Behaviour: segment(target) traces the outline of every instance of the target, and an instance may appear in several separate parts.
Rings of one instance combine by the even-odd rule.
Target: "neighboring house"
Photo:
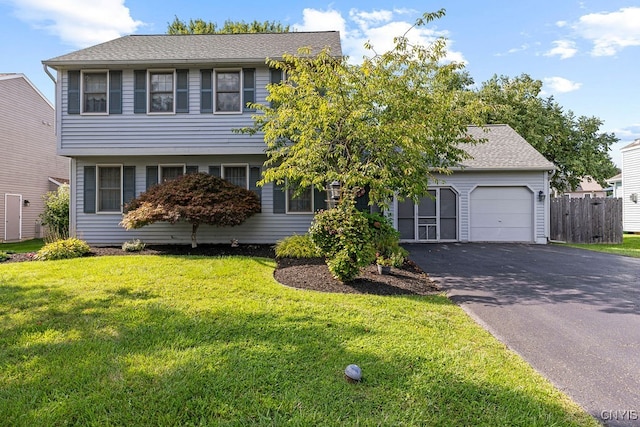
[[[636,233],[640,232],[640,139],[636,139],[634,142],[622,148],[622,163],[623,199],[623,231]]]
[[[22,74],[0,74],[0,145],[3,153],[0,159],[0,241],[14,241],[42,237],[39,216],[44,210],[43,194],[58,188],[56,184],[68,179],[69,171],[69,159],[56,155],[55,116],[54,107],[30,81]]]
[[[578,186],[572,191],[568,191],[560,196],[568,196],[571,198],[581,198],[588,197],[592,198],[601,197],[606,197],[606,192],[599,183],[592,178],[588,176],[587,177],[583,177]]]
[[[606,181],[609,187],[605,189],[607,196],[615,198],[623,198],[623,191],[622,172],[610,178]]]
[[[308,191],[296,199],[272,184],[256,187],[265,159],[265,145],[261,135],[235,134],[232,130],[252,125],[251,111],[244,107],[248,101],[265,102],[267,83],[281,80],[281,72],[266,67],[265,58],[279,59],[285,53],[296,53],[299,47],[311,47],[313,52],[328,46],[334,55],[341,55],[339,32],[296,32],[273,34],[128,36],[42,62],[57,71],[56,93],[58,133],[58,153],[72,158],[71,186],[72,190],[71,229],[76,235],[95,245],[119,244],[135,237],[150,243],[189,243],[191,227],[187,224],[154,224],[138,230],[126,231],[120,226],[123,204],[155,183],[186,173],[198,171],[215,174],[257,192],[261,199],[262,211],[240,226],[227,228],[201,227],[198,233],[200,242],[272,243],[285,236],[307,232],[315,210],[326,207],[324,191]],[[432,189],[433,199],[425,197],[417,207],[409,202],[394,202],[391,212],[403,239],[409,241],[512,241],[546,243],[548,234],[548,203],[549,173],[555,168],[508,126],[490,126],[488,133],[472,126],[469,131],[475,136],[488,138],[488,143],[468,147],[474,159]]]

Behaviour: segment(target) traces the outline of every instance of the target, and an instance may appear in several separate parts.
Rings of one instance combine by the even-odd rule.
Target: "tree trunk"
[[[198,229],[199,225],[198,223],[193,223],[192,226],[191,240],[192,248],[196,248],[197,246],[196,234]]]

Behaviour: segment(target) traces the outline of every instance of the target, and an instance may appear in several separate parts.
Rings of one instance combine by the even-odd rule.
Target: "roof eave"
[[[556,170],[556,167],[553,165],[542,167],[544,166],[527,167],[468,167],[470,166],[455,167],[451,168],[452,171],[461,172],[475,171],[488,172],[503,172],[526,171],[546,171],[550,172]]]

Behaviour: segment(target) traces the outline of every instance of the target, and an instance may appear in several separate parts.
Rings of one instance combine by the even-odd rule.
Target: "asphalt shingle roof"
[[[486,142],[478,144],[462,144],[461,147],[473,157],[462,162],[464,169],[483,170],[552,170],[556,167],[543,156],[521,136],[508,125],[487,125],[483,127],[468,126],[468,134],[475,139],[485,138]]]
[[[131,64],[177,64],[223,62],[264,62],[265,58],[280,59],[284,53],[297,54],[299,47],[310,47],[314,54],[326,47],[330,47],[332,56],[341,56],[340,34],[336,31],[319,32],[259,33],[249,34],[172,35],[130,35],[43,61],[44,64],[54,67],[85,65]]]

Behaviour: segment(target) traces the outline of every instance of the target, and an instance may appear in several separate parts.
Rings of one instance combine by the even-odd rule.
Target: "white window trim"
[[[146,97],[147,115],[175,115],[176,107],[177,78],[176,69],[148,69],[146,81],[147,85],[146,92]],[[173,110],[165,112],[157,111],[159,112],[151,111],[151,74],[160,73],[169,73],[169,72],[173,73],[173,83],[172,87],[173,93]]]
[[[186,173],[186,163],[181,163],[183,164],[158,164],[158,184],[160,184],[163,182],[162,179],[162,168],[165,167],[182,167],[183,169],[183,175],[187,174]]]
[[[123,192],[123,164],[96,164],[96,198],[95,213],[97,214],[104,215],[123,214],[123,206],[122,202]],[[120,167],[120,204],[119,202],[120,210],[118,211],[100,211],[100,187],[99,183],[100,173],[100,168],[105,167]]]
[[[108,69],[90,69],[86,70],[81,70],[80,81],[80,115],[96,116],[105,115],[109,115],[110,89],[110,74]],[[98,74],[100,73],[106,73],[106,81],[107,85],[106,90],[106,105],[105,112],[85,112],[84,109],[85,105],[84,92],[84,78],[85,74]]]
[[[213,80],[212,84],[213,96],[213,114],[220,115],[235,115],[244,113],[244,80],[243,76],[244,74],[242,68],[219,68],[213,70]],[[235,111],[217,111],[217,76],[218,72],[224,73],[229,72],[238,72],[240,81],[239,90],[240,101],[239,110]]]
[[[285,187],[285,212],[286,214],[295,215],[306,215],[313,214],[314,212],[315,200],[314,201],[315,195],[315,188],[312,184],[311,189],[311,210],[309,211],[302,212],[294,211],[290,211],[289,206],[289,189]]]
[[[245,186],[246,189],[249,189],[249,165],[245,163],[228,163],[226,164],[222,164],[221,167],[221,175],[222,179],[226,179],[225,176],[225,168],[228,167],[245,167],[246,173],[245,172],[246,177],[246,181]]]

